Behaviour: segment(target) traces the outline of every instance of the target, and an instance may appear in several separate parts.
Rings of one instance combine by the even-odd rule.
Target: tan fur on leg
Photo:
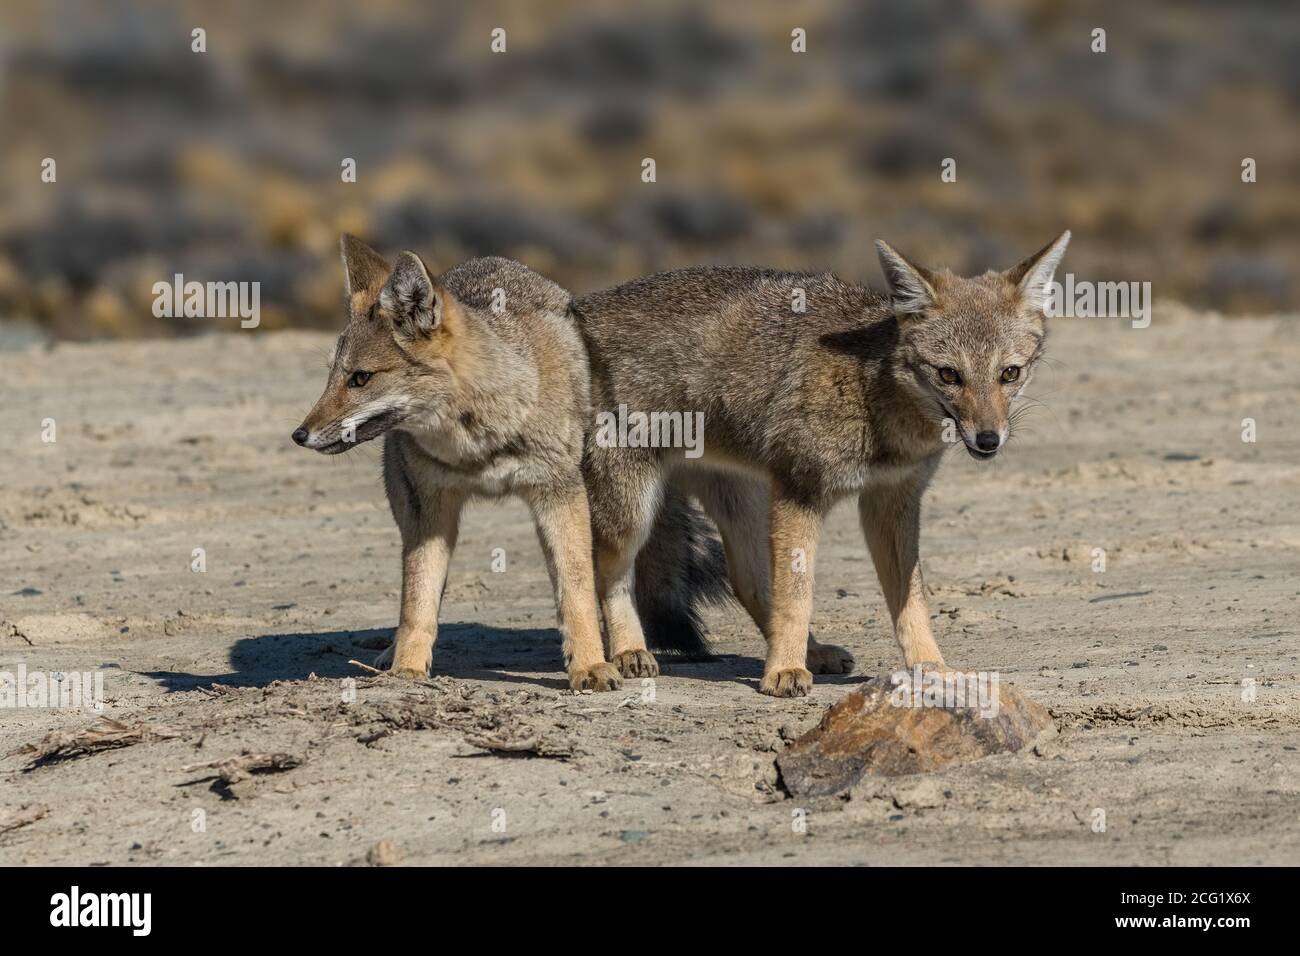
[[[683,488],[696,496],[704,509],[717,525],[723,540],[729,577],[734,593],[766,638],[771,611],[771,590],[769,580],[768,486],[763,481],[718,471],[714,474],[685,476],[681,483]],[[807,668],[814,674],[851,674],[854,664],[854,657],[845,648],[818,642],[810,631],[807,646]]]
[[[561,492],[548,492],[530,499],[555,592],[559,623],[563,638],[563,652],[571,686],[574,690],[589,689],[599,691],[615,690],[620,686],[619,673],[605,660],[598,623],[593,572],[590,522],[586,492],[581,484]]]
[[[783,697],[804,696],[811,690],[812,676],[806,665],[809,628],[812,606],[815,554],[821,526],[821,512],[785,495],[774,485],[769,514],[772,596],[767,655],[760,691],[766,694]]]
[[[464,499],[460,493],[452,489],[442,489],[419,508],[395,508],[403,543],[403,567],[400,621],[394,643],[376,662],[377,666],[388,666],[395,675],[415,678],[424,678],[430,673],[433,646],[436,639],[438,614],[450,562],[457,538],[459,519]]]
[[[920,504],[925,478],[916,481],[868,488],[859,498],[859,510],[862,527],[894,625],[895,635],[908,667],[923,663],[931,663],[943,667],[944,662],[930,627],[930,619],[919,562]]]

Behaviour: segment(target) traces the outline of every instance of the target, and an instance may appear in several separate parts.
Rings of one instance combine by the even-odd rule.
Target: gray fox
[[[433,279],[418,255],[404,251],[393,266],[355,237],[344,235],[341,245],[347,283],[348,323],[338,341],[324,392],[291,438],[299,445],[331,455],[383,435],[383,484],[402,538],[403,566],[400,619],[394,643],[377,661],[399,675],[421,678],[429,673],[440,605],[463,507],[470,498],[520,495],[532,510],[554,589],[570,685],[576,689],[610,690],[619,687],[619,674],[604,658],[595,600],[588,507],[581,470],[584,434],[590,416],[587,354],[571,317],[569,293],[517,262],[501,258],[472,259]]]
[[[331,455],[384,435],[383,484],[403,542],[403,579],[400,616],[395,643],[376,661],[399,675],[420,677],[430,673],[439,609],[464,505],[472,498],[519,494],[531,507],[555,592],[569,683],[576,689],[610,690],[619,687],[619,672],[605,660],[595,602],[589,517],[581,467],[585,431],[591,420],[588,357],[576,327],[569,293],[521,264],[504,258],[473,259],[434,279],[417,254],[404,251],[393,266],[358,238],[346,234],[341,241],[349,321],[336,346],[324,392],[291,438],[299,445]],[[651,638],[662,645],[679,635],[700,635],[699,607],[726,597],[727,584],[720,546],[707,523],[680,495],[667,495],[637,560],[636,608]]]
[[[682,496],[695,497],[720,530],[731,587],[768,642],[761,692],[782,697],[807,695],[814,673],[848,673],[854,659],[844,649],[818,642],[810,631],[815,553],[823,517],[836,500],[855,495],[864,533],[907,665],[945,666],[930,626],[918,559],[921,498],[944,452],[945,419],[978,461],[993,458],[1009,436],[1009,405],[1027,384],[1044,349],[1047,290],[1071,236],[1067,231],[1011,269],[968,278],[915,265],[882,241],[877,244],[889,294],[846,282],[835,276],[742,268],[693,268],[646,277],[572,301],[590,359],[595,411],[704,413],[703,452],[664,447],[617,447],[589,428],[584,463],[595,543],[597,593],[605,619],[609,658],[624,675],[657,673],[636,597],[643,587],[637,554],[662,524],[665,502],[683,516]],[[650,635],[670,647],[698,649],[699,630],[686,626]],[[693,607],[693,595],[677,590],[673,607]],[[658,586],[673,591],[681,579]]]

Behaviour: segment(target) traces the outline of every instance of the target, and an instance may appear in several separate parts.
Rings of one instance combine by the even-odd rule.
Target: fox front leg
[[[919,478],[896,484],[871,486],[859,496],[859,512],[861,524],[893,622],[895,636],[908,667],[924,664],[944,668],[944,661],[933,636],[919,561],[920,502],[925,482]]]
[[[562,649],[571,687],[575,690],[609,691],[620,688],[621,682],[618,670],[605,660],[597,613],[590,518],[585,488],[579,481],[574,487],[538,494],[530,501],[554,590],[559,624],[563,639]]]
[[[427,677],[431,670],[433,645],[436,639],[438,614],[451,558],[457,540],[459,520],[464,501],[463,496],[455,490],[445,488],[418,502],[412,501],[393,508],[401,531],[403,547],[402,597],[399,624],[394,642],[376,661],[376,666],[389,668],[393,675],[416,679]]]

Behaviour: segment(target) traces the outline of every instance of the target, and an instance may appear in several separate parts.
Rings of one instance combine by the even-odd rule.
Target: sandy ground
[[[865,783],[846,798],[796,804],[777,787],[773,755],[861,677],[820,678],[811,699],[779,702],[756,693],[762,643],[738,608],[710,612],[717,663],[671,665],[653,686],[574,696],[563,683],[549,587],[528,516],[518,503],[479,507],[467,515],[449,586],[429,685],[370,678],[349,664],[395,624],[399,578],[397,537],[378,482],[377,446],[329,460],[297,449],[286,438],[321,386],[329,335],[246,332],[178,342],[80,345],[0,354],[6,451],[0,463],[0,671],[103,671],[108,717],[172,729],[177,736],[31,768],[22,754],[0,758],[0,831],[21,807],[39,820],[0,833],[0,862],[11,864],[363,864],[381,840],[409,863],[1295,863],[1300,856],[1300,625],[1300,445],[1292,418],[1300,399],[1300,328],[1295,320],[1215,320],[1163,309],[1146,331],[1103,320],[1060,320],[1032,393],[1044,401],[1003,457],[985,466],[953,453],[929,495],[922,550],[939,640],[951,663],[997,672],[1051,709],[1062,732],[1051,745],[931,775]],[[819,559],[815,624],[821,637],[849,646],[866,674],[898,664],[883,603],[849,506],[833,512]],[[58,729],[90,727],[95,717],[75,710],[0,709],[0,755]],[[300,765],[227,785],[195,766],[250,751],[291,754]],[[489,753],[466,739],[533,739],[546,755]],[[1242,419],[1257,421],[1257,442],[1242,442]],[[492,549],[506,549],[506,571],[491,571]],[[193,549],[206,551],[206,572],[191,571]],[[40,440],[45,418],[55,419],[56,442]],[[1105,548],[1105,572],[1093,571],[1093,548]],[[1243,680],[1255,680],[1256,699],[1243,701]]]

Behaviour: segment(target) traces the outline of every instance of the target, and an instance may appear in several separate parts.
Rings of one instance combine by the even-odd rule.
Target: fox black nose
[[[975,440],[976,447],[982,452],[992,452],[997,450],[1000,444],[1000,438],[998,432],[988,431],[981,431],[976,435]]]
[[[300,427],[293,432],[291,436],[293,441],[300,446],[305,444],[309,436],[308,430]]]

